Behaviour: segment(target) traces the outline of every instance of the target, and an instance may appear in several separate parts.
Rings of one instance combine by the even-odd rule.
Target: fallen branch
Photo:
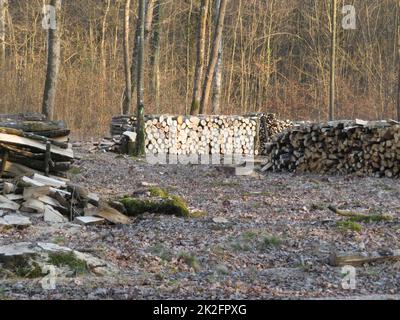
[[[381,261],[400,260],[400,248],[395,250],[380,250],[376,252],[368,253],[332,253],[329,259],[330,265],[335,266],[344,266],[348,265],[355,266],[360,266],[364,264],[374,262]]]
[[[361,221],[369,222],[384,221],[390,221],[393,219],[390,215],[382,214],[378,214],[370,215],[351,211],[347,210],[340,210],[333,206],[328,206],[328,209],[337,214],[341,216],[350,218],[352,221],[356,221],[360,222]]]

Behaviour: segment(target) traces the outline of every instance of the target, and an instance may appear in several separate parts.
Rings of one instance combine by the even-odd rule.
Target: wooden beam
[[[31,147],[44,151],[46,151],[46,147],[44,144],[29,138],[22,137],[9,134],[1,133],[0,131],[0,142],[11,143],[28,146]],[[55,154],[65,157],[69,159],[73,159],[74,157],[71,144],[68,144],[68,148],[67,149],[63,149],[59,147],[54,145],[51,151],[54,155]]]

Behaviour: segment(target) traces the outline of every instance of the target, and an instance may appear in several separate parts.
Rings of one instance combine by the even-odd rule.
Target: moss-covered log
[[[168,196],[170,197],[157,198],[143,199],[128,197],[123,198],[119,201],[124,205],[128,216],[134,216],[145,213],[157,213],[162,214],[175,215],[181,217],[189,217],[190,213],[189,209],[185,201],[181,198],[177,196]]]

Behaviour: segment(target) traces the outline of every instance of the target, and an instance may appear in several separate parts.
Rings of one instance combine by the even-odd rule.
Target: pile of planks
[[[124,132],[129,131],[133,131],[136,126],[136,117],[132,116],[120,115],[112,118],[110,129],[110,132],[113,137],[116,136],[122,136]]]
[[[267,155],[266,145],[274,136],[283,131],[293,126],[293,123],[289,120],[284,121],[277,118],[276,114],[271,113],[267,114],[259,114],[260,120],[260,155]]]
[[[107,221],[114,224],[126,224],[130,223],[129,218],[115,209],[111,207],[96,194],[89,192],[86,188],[72,183],[68,180],[52,176],[48,177],[36,173],[30,176],[24,176],[11,180],[6,180],[0,181],[0,213],[5,216],[0,218],[0,225],[14,225],[18,226],[22,220],[26,225],[25,220],[30,218],[31,214],[39,215],[43,216],[45,222],[52,223],[62,223],[70,221],[74,221],[83,225],[104,223]]]
[[[6,175],[15,176],[43,172],[47,175],[51,173],[55,175],[61,175],[69,170],[74,157],[71,144],[67,143],[70,132],[63,121],[46,121],[43,115],[34,113],[29,114],[5,115],[0,115],[0,149],[1,169],[0,176]]]
[[[287,170],[291,171],[336,174],[355,174],[364,176],[383,177],[400,177],[400,125],[394,121],[385,121],[369,122],[361,120],[341,121],[322,124],[298,124],[274,137],[271,142],[266,145],[267,159],[262,171],[272,170],[277,171]]]
[[[163,153],[181,155],[202,154],[246,154],[244,155],[258,154],[258,130],[259,122],[257,117],[234,116],[164,116],[146,116],[146,146],[147,152],[155,154]]]

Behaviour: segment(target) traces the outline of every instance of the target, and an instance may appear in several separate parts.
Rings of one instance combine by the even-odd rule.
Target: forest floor
[[[154,183],[174,194],[182,196],[190,205],[208,214],[198,218],[185,218],[163,215],[146,214],[133,218],[129,225],[78,226],[73,224],[51,225],[39,221],[30,227],[22,230],[10,229],[0,233],[0,242],[4,244],[27,241],[51,242],[77,249],[90,249],[99,257],[115,265],[120,270],[117,275],[110,277],[82,276],[74,278],[58,278],[56,290],[43,290],[39,279],[9,279],[0,281],[0,299],[308,299],[355,298],[400,299],[400,263],[386,262],[365,265],[356,269],[356,288],[352,290],[342,289],[342,268],[329,266],[328,258],[331,253],[337,251],[361,252],[378,250],[383,248],[398,249],[400,242],[400,181],[393,179],[376,179],[370,178],[267,173],[254,176],[233,176],[217,167],[189,165],[150,165],[143,161],[110,153],[88,153],[89,144],[84,144],[75,152],[81,159],[75,162],[79,169],[74,171],[71,179],[108,199],[117,199],[140,188],[142,182]],[[340,227],[337,223],[345,219],[327,210],[328,205],[363,212],[391,214],[396,218],[392,221],[359,223],[360,231],[353,231],[351,226]]]

